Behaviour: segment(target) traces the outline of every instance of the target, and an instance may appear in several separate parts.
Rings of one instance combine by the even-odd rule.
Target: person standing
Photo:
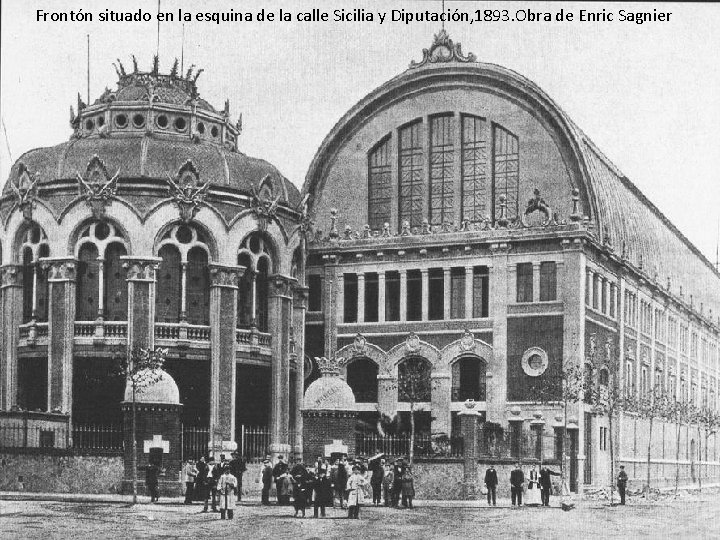
[[[218,482],[218,490],[220,497],[220,515],[221,519],[229,519],[233,519],[235,503],[235,492],[237,489],[237,478],[232,474],[229,466],[225,466]]]
[[[550,470],[545,466],[540,469],[540,476],[539,480],[541,492],[541,498],[542,506],[549,506],[549,501],[552,488],[551,476],[561,476],[561,474],[557,472]]]
[[[195,487],[196,499],[204,501],[207,499],[207,480],[209,469],[204,456],[201,456],[197,464],[197,468],[198,472],[195,481]],[[207,512],[207,506],[204,511]]]
[[[385,468],[383,482],[383,492],[384,506],[387,507],[391,505],[392,495],[392,487],[393,483],[394,475],[393,471],[390,465],[386,465]]]
[[[207,512],[209,501],[211,498],[212,511],[217,513],[217,478],[218,478],[216,470],[217,466],[213,457],[212,456],[208,459],[207,468],[207,473],[204,484],[204,494],[205,498],[203,512]]]
[[[487,498],[488,506],[492,505],[496,507],[496,493],[498,482],[497,472],[494,467],[494,464],[491,463],[485,473],[484,482],[487,489]]]
[[[391,503],[394,508],[398,507],[402,490],[402,481],[406,468],[406,466],[402,457],[396,459],[393,469],[392,499]]]
[[[188,459],[183,469],[184,480],[186,487],[185,497],[184,504],[192,504],[193,497],[194,493],[194,488],[195,480],[198,474],[198,470],[194,463],[193,459]]]
[[[414,485],[414,479],[412,471],[412,467],[408,465],[403,476],[402,481],[402,506],[412,509],[413,507],[413,499],[415,494]]]
[[[370,461],[369,466],[371,473],[370,483],[372,488],[373,498],[373,503],[376,507],[381,504],[382,481],[385,475],[385,459],[378,458]]]
[[[269,496],[271,487],[273,480],[273,469],[269,460],[265,459],[263,462],[261,476],[262,487],[261,498],[262,505],[270,505]]]
[[[510,479],[511,487],[511,496],[512,506],[522,507],[522,497],[525,478],[524,474],[519,463],[517,463],[515,469],[511,471]]]
[[[348,476],[344,461],[344,457],[338,460],[338,462],[335,477],[334,487],[336,496],[339,498],[341,510],[342,509],[346,508],[345,501],[345,492],[347,488]]]
[[[359,519],[359,515],[360,507],[364,501],[364,492],[363,488],[366,483],[365,477],[360,473],[360,467],[356,465],[352,469],[352,474],[348,480],[347,484],[348,498],[348,519]]]
[[[292,484],[293,498],[295,512],[294,517],[298,517],[298,512],[302,512],[302,517],[305,518],[305,511],[308,504],[308,490],[310,482],[309,474],[304,466],[299,463],[293,467],[289,478]]]
[[[150,503],[158,501],[159,497],[158,490],[158,481],[159,467],[153,463],[149,463],[146,468],[146,487],[150,496]]]
[[[624,469],[624,465],[621,465],[619,473],[617,479],[617,485],[620,497],[620,504],[625,505],[626,488],[628,479],[628,476]]]
[[[272,472],[275,480],[276,489],[277,503],[279,505],[285,504],[284,496],[280,495],[283,493],[283,483],[288,469],[288,465],[285,462],[282,455],[278,455],[278,461],[274,467]]]
[[[314,517],[318,518],[318,511],[319,509],[322,517],[326,517],[326,506],[333,504],[333,496],[331,483],[325,468],[321,466],[317,470],[316,477],[313,484],[314,505]]]
[[[538,472],[535,465],[533,464],[528,474],[528,483],[526,495],[525,505],[530,506],[538,506],[541,504],[541,500],[539,478]]]
[[[232,458],[229,463],[231,473],[236,477],[237,481],[237,500],[240,501],[242,496],[242,489],[243,481],[242,483],[243,474],[246,472],[247,468],[245,460],[236,452],[231,453]]]

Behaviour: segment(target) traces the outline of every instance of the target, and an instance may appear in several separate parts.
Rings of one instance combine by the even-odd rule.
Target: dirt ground
[[[622,507],[610,507],[605,503],[589,501],[580,502],[575,510],[564,512],[558,508],[457,507],[450,502],[445,506],[432,505],[428,502],[412,510],[363,507],[358,521],[345,519],[345,511],[329,509],[326,519],[294,519],[292,507],[263,507],[253,502],[237,506],[234,521],[221,521],[218,514],[202,513],[199,505],[185,506],[175,503],[130,505],[126,504],[35,501],[0,501],[0,536],[4,539],[26,539],[83,538],[89,540],[104,538],[194,538],[303,539],[444,539],[485,537],[494,539],[559,538],[720,538],[720,495],[705,495],[648,503],[638,502]]]

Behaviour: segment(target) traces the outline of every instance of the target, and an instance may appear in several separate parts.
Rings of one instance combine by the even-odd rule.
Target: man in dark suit
[[[625,506],[625,501],[626,487],[628,478],[627,474],[624,470],[624,466],[622,464],[620,467],[620,471],[617,478],[617,485],[620,496],[620,504]]]
[[[552,488],[551,476],[560,476],[560,473],[555,472],[549,469],[544,465],[540,470],[539,477],[539,481],[541,492],[541,498],[542,506],[549,506],[549,501],[550,495]]]
[[[232,458],[229,463],[230,470],[232,474],[236,477],[237,481],[237,500],[240,501],[242,494],[242,478],[244,473],[247,469],[245,461],[237,452],[234,452],[231,454]]]
[[[498,480],[497,473],[494,467],[494,464],[491,463],[485,474],[484,480],[487,490],[487,497],[488,505],[496,505],[496,489],[498,484]]]
[[[525,480],[524,474],[520,467],[520,463],[517,463],[515,469],[511,471],[510,479],[511,487],[511,498],[513,506],[522,506],[522,501],[523,487]]]
[[[276,484],[277,502],[278,505],[289,504],[289,498],[286,502],[284,496],[281,496],[282,491],[282,486],[283,476],[288,470],[288,466],[285,462],[282,455],[278,455],[278,460],[273,469],[273,476]]]

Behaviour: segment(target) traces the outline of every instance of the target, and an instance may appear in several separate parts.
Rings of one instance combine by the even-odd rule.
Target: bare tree
[[[431,392],[430,379],[430,369],[428,364],[423,360],[419,358],[409,358],[401,363],[398,367],[398,395],[399,399],[409,402],[410,410],[410,431],[409,454],[409,461],[412,466],[414,456],[415,434],[417,403],[422,402],[429,401]]]
[[[138,481],[137,468],[137,437],[136,414],[136,403],[137,395],[160,380],[162,376],[162,369],[168,352],[168,348],[160,348],[150,349],[137,342],[128,353],[117,355],[118,367],[118,373],[125,378],[132,391],[131,395],[132,421],[131,429],[132,433],[132,476],[133,504],[137,504],[137,485]]]
[[[686,401],[678,401],[676,400],[669,405],[666,415],[667,419],[675,424],[676,448],[676,466],[675,489],[675,496],[677,497],[679,485],[680,471],[680,445],[682,425],[688,422],[690,407],[689,403]]]

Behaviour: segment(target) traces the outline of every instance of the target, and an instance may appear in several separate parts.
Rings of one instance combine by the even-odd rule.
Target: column
[[[305,374],[304,370],[305,318],[307,307],[308,294],[309,290],[307,287],[297,286],[293,288],[293,322],[295,345],[296,363],[295,416],[294,414],[295,438],[295,446],[292,450],[296,458],[301,458],[303,454],[303,420],[302,413],[304,393],[304,384]]]
[[[181,304],[180,315],[180,320],[184,323],[187,319],[186,300],[187,294],[186,296],[187,268],[187,262],[183,262],[181,265],[181,296],[180,300]]]
[[[22,320],[22,271],[20,265],[7,265],[0,268],[0,287],[2,307],[0,311],[1,325],[0,339],[2,359],[0,363],[0,407],[4,410],[9,410],[12,406],[17,404],[17,347],[19,339],[19,326]]]
[[[474,277],[474,267],[470,265],[465,267],[465,319],[473,319],[473,299]]]
[[[429,268],[421,268],[421,284],[422,294],[421,302],[422,312],[421,317],[422,321],[427,321],[429,317]]]
[[[431,409],[433,418],[431,428],[432,434],[438,434],[443,433],[449,436],[451,435],[451,375],[449,371],[438,371],[431,374]]]
[[[365,316],[365,308],[364,304],[365,300],[365,273],[360,271],[357,275],[357,322],[360,323],[364,322]]]
[[[72,395],[74,328],[76,297],[76,272],[77,266],[75,258],[44,258],[40,261],[48,271],[48,285],[49,289],[48,303],[48,410],[59,410],[67,414],[71,414],[72,408]]]
[[[444,306],[444,312],[443,317],[445,321],[450,320],[451,304],[451,268],[445,267],[443,270],[443,276]]]
[[[270,277],[269,308],[269,325],[272,336],[271,347],[272,358],[270,432],[270,452],[273,458],[283,454],[286,458],[290,450],[288,442],[289,430],[289,387],[290,383],[289,356],[289,333],[292,322],[292,304],[293,288],[298,281],[290,277],[276,274]]]
[[[341,325],[344,321],[344,274],[339,270],[336,277],[336,283],[335,290],[336,292],[334,300],[331,296],[331,303],[333,300],[335,304],[336,314],[336,323]]]
[[[126,270],[128,286],[127,347],[129,352],[135,344],[154,349],[155,296],[156,275],[161,259],[156,257],[145,257],[123,256],[121,259]]]
[[[400,272],[400,321],[405,322],[407,319],[407,269],[401,269]]]
[[[210,442],[212,451],[221,451],[231,449],[234,441],[236,390],[236,338],[238,281],[245,269],[244,267],[210,264],[210,341],[211,345]]]
[[[586,305],[591,306],[593,300],[592,296],[593,294],[592,290],[593,286],[593,275],[591,269],[586,269],[585,276],[586,274],[585,287],[585,299]]]
[[[540,302],[540,261],[533,261],[532,264],[533,272],[532,276],[533,290],[533,302]]]
[[[509,301],[514,302],[514,290],[512,294],[508,285],[515,282],[510,273],[515,271],[515,265],[509,263],[508,254],[509,248],[506,243],[491,244],[492,265],[489,269],[490,274],[489,287],[489,314],[492,318],[493,324],[493,345],[494,353],[492,361],[488,366],[487,373],[488,377],[487,388],[487,421],[499,423],[504,423],[507,394],[506,380],[507,376],[507,305]]]
[[[324,336],[325,342],[324,351],[324,355],[329,358],[334,357],[336,349],[338,312],[338,295],[336,294],[337,284],[337,266],[333,264],[328,264],[324,269],[324,287],[323,291],[324,297],[323,307],[324,325]]]
[[[98,301],[98,310],[97,317],[98,321],[102,321],[104,317],[104,278],[105,280],[104,271],[104,265],[105,259],[102,257],[98,257],[97,261],[98,263],[98,289],[100,293]]]
[[[476,500],[479,489],[479,479],[477,471],[478,439],[478,433],[477,424],[479,413],[475,409],[476,404],[472,402],[468,402],[463,410],[458,413],[461,425],[461,431],[464,441],[463,494],[464,498]]]
[[[386,288],[385,271],[378,271],[378,321],[381,323],[385,322],[385,315],[386,293]]]

